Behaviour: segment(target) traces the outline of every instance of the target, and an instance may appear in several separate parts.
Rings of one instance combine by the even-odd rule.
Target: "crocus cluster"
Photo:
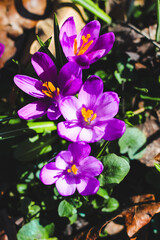
[[[19,117],[26,120],[34,119],[42,116],[46,114],[50,120],[57,120],[62,115],[65,120],[58,123],[57,128],[59,136],[72,142],[69,146],[67,151],[61,151],[56,157],[55,162],[50,162],[43,167],[40,173],[40,180],[47,185],[55,184],[59,193],[64,196],[69,196],[75,193],[76,188],[81,195],[88,195],[95,194],[99,188],[99,182],[95,177],[102,173],[103,167],[102,163],[94,157],[89,155],[91,151],[90,143],[96,142],[103,138],[106,140],[111,141],[121,137],[125,131],[125,123],[115,117],[119,109],[119,98],[117,93],[111,91],[103,92],[103,80],[92,74],[83,84],[82,79],[82,69],[89,68],[90,65],[108,53],[111,49],[115,40],[114,33],[110,32],[99,36],[100,28],[100,23],[97,21],[92,21],[85,25],[81,32],[77,34],[74,19],[71,17],[65,21],[60,30],[59,39],[63,50],[68,62],[62,67],[58,73],[55,65],[51,58],[46,53],[40,52],[35,53],[32,57],[31,62],[39,79],[23,75],[16,75],[13,80],[17,86],[26,93],[38,99],[20,109],[18,112]]]

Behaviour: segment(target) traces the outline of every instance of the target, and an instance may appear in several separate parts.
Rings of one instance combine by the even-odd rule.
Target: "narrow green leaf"
[[[159,42],[160,42],[160,0],[157,0],[157,23],[156,36],[156,41]]]
[[[38,51],[40,52],[44,52],[45,53],[49,56],[50,56],[53,61],[57,67],[57,62],[55,57],[53,55],[48,48],[51,40],[51,38],[48,39],[45,43],[41,40],[39,36],[38,35],[36,36],[39,43],[41,47]]]
[[[154,164],[156,168],[160,173],[160,164],[155,163],[156,164]]]
[[[63,52],[59,39],[59,28],[58,21],[55,13],[54,15],[54,33],[55,47],[56,55],[57,67],[60,71],[61,68],[67,61]]]
[[[133,87],[137,90],[143,92],[148,93],[148,89],[146,88]]]
[[[49,132],[53,131],[57,129],[56,124],[55,126],[54,122],[49,121],[43,122],[30,122],[30,120],[27,124],[27,125],[29,128],[30,129],[34,130],[38,133],[41,133],[49,131]]]
[[[155,101],[160,101],[160,98],[156,97],[153,97],[144,95],[140,95],[141,98],[144,99]]]
[[[109,24],[110,24],[112,20],[110,16],[107,14],[101,9],[91,0],[72,0],[72,2],[77,3],[83,7],[87,10],[91,12],[93,14],[101,19],[105,22]]]

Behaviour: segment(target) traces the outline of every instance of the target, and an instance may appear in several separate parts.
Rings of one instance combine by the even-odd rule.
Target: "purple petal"
[[[87,34],[90,34],[91,36],[88,41],[92,41],[93,39],[93,42],[88,49],[84,54],[88,54],[86,53],[89,52],[93,47],[97,40],[98,39],[101,26],[99,22],[100,21],[94,20],[86,24],[78,35],[77,38],[77,47],[80,48],[80,45],[81,47],[83,40],[82,42],[82,38],[83,34],[86,38]]]
[[[73,160],[73,157],[70,151],[62,151],[57,155],[56,160],[56,166],[57,168],[65,170]]]
[[[99,37],[95,45],[93,46],[92,51],[94,52],[100,50],[105,50],[101,57],[105,56],[112,48],[115,40],[115,36],[113,32],[109,32],[109,33],[104,34]],[[92,62],[92,63],[96,61],[98,59],[94,59],[93,57]]]
[[[94,157],[90,156],[89,156],[85,158],[80,161],[79,163],[81,167],[81,171],[82,175],[86,176],[95,177],[93,176],[98,176],[103,170],[103,165],[99,160]]]
[[[61,170],[57,169],[54,162],[52,162],[47,164],[41,169],[40,174],[40,180],[41,180],[43,184],[48,185],[54,184],[58,179],[61,176],[62,172]]]
[[[91,152],[91,148],[89,144],[82,142],[74,142],[76,143],[71,143],[68,148],[68,150],[72,153],[74,161],[74,162],[79,164],[80,160],[87,157],[90,153]]]
[[[76,120],[75,122],[73,121],[66,121],[64,122],[60,122],[57,127],[57,129],[59,136],[68,140],[74,142],[78,141],[79,139],[78,137],[81,130],[81,128]]]
[[[5,47],[1,42],[0,45],[0,58],[4,52]]]
[[[91,64],[97,61],[98,60],[104,55],[105,51],[104,49],[99,49],[101,50],[93,51],[87,54],[88,59],[89,63],[90,64]]]
[[[44,98],[45,94],[43,93],[42,92],[42,84],[44,84],[40,81],[31,77],[23,75],[17,75],[14,77],[14,81],[17,86],[26,93],[34,97],[39,98]]]
[[[74,194],[75,190],[76,190],[76,186],[75,179],[71,177],[66,175],[67,176],[63,176],[57,180],[56,185],[56,187],[60,195],[61,194],[63,196],[69,196],[73,194]]]
[[[43,82],[50,81],[54,84],[56,83],[57,77],[57,70],[55,65],[51,58],[45,53],[41,52],[36,52],[32,57],[31,62],[37,74]]]
[[[75,95],[80,89],[82,85],[82,71],[76,63],[72,62],[68,62],[68,63],[64,65],[61,69],[59,73],[58,82],[58,86],[59,86],[61,90],[61,94],[64,96],[71,95]]]
[[[77,36],[75,23],[73,17],[69,17],[63,24],[60,30],[60,34],[59,37],[61,45],[63,49],[64,53],[66,56],[66,57],[74,55],[73,48],[74,40],[76,37]]]
[[[81,179],[80,178],[80,183],[77,184],[77,189],[80,194],[85,196],[95,194],[98,190],[100,185],[99,181],[95,178],[91,177],[85,177]]]
[[[79,141],[83,141],[91,143],[99,141],[103,136],[104,134],[104,128],[101,128],[97,126],[93,126],[92,128],[83,128],[79,134],[77,140]]]
[[[78,98],[82,105],[84,104],[85,106],[91,110],[92,110],[99,95],[101,95],[103,91],[103,81],[98,77],[94,75],[91,75],[86,81],[82,87],[79,93]]]
[[[126,129],[126,126],[124,121],[114,118],[112,119],[107,121],[107,124],[105,129],[105,133],[103,137],[106,140],[110,141],[120,138],[124,133]]]
[[[77,98],[73,96],[69,96],[64,98],[60,101],[59,106],[60,110],[63,116],[66,120],[77,120],[77,111],[81,106]]]
[[[59,107],[57,103],[54,103],[50,105],[47,111],[47,117],[51,120],[57,120],[61,115],[61,111],[60,113]]]
[[[108,120],[114,117],[117,113],[119,109],[119,101],[120,101],[118,96],[117,93],[113,92],[106,92],[102,94],[98,99],[95,106],[97,116],[97,120],[103,121]]]
[[[19,117],[26,120],[35,119],[40,117],[46,114],[47,112],[48,104],[43,101],[39,101],[41,100],[34,102],[27,105],[20,109],[18,112]]]
[[[83,54],[84,55],[74,56],[70,56],[66,59],[68,59],[68,61],[72,61],[77,63],[77,65],[78,65],[83,69],[88,69],[90,66],[89,59],[87,55]]]

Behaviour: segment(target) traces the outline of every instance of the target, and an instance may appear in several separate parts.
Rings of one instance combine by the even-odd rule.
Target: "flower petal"
[[[114,117],[117,113],[119,109],[119,101],[120,101],[118,96],[117,93],[113,92],[104,92],[97,100],[95,107],[95,111],[97,115],[97,118],[95,119],[102,121],[108,120]]]
[[[81,130],[81,128],[77,122],[78,121],[73,122],[75,121],[67,121],[63,122],[60,122],[57,127],[57,129],[59,136],[68,140],[74,142],[78,141],[79,139],[78,137]]]
[[[81,69],[76,63],[72,62],[68,62],[68,63],[64,65],[61,69],[59,73],[58,82],[58,86],[59,86],[61,90],[61,94],[64,96],[71,95],[75,95],[80,89],[82,85],[82,71]]]
[[[52,103],[48,108],[47,113],[47,117],[51,120],[57,120],[61,115],[61,111],[60,113],[59,107],[57,103]]]
[[[81,160],[82,159],[87,157],[90,153],[91,152],[91,148],[89,144],[82,142],[74,142],[76,143],[71,143],[68,147],[68,149],[72,154],[74,161],[74,162],[79,164],[79,163]]]
[[[93,46],[92,51],[94,52],[100,50],[105,50],[101,57],[105,56],[112,48],[115,40],[115,36],[113,32],[109,32],[109,33],[104,34],[99,37],[95,45]],[[92,63],[96,61],[98,59],[94,59],[93,57]]]
[[[98,76],[94,75],[91,75],[86,81],[82,87],[79,93],[78,98],[82,105],[84,104],[85,106],[91,110],[92,110],[99,95],[101,95],[103,91],[103,82]]]
[[[0,45],[0,58],[4,52],[5,47],[1,42]]]
[[[59,106],[60,110],[63,116],[66,120],[77,120],[77,111],[81,106],[77,98],[73,96],[69,96],[64,98],[60,101]]]
[[[99,181],[95,178],[91,177],[85,177],[80,179],[80,183],[77,184],[77,189],[80,194],[84,196],[91,195],[95,194],[98,190],[100,185]]]
[[[26,120],[35,119],[40,117],[46,114],[48,106],[48,104],[43,101],[39,101],[41,100],[34,102],[27,105],[20,109],[18,112],[19,117]]]
[[[95,177],[93,176],[98,176],[103,170],[103,164],[100,162],[102,161],[100,161],[94,157],[90,156],[89,156],[85,158],[80,161],[79,163],[81,167],[81,171],[82,175],[86,176]]]
[[[84,54],[88,54],[86,53],[88,52],[92,49],[96,42],[99,36],[99,34],[101,26],[99,21],[95,20],[94,20],[90,22],[85,25],[81,31],[77,36],[77,48],[80,48],[82,44],[83,40],[82,42],[82,38],[83,34],[86,38],[87,34],[90,34],[91,36],[88,41],[92,41],[93,39],[93,43],[90,46],[86,51]]]
[[[107,124],[105,129],[105,133],[103,137],[106,140],[110,141],[120,138],[124,133],[126,129],[126,126],[124,121],[114,118],[112,119],[107,121]]]
[[[14,81],[17,86],[26,93],[34,97],[39,98],[44,98],[45,94],[43,93],[42,92],[42,84],[44,84],[40,81],[31,77],[23,75],[17,75],[14,77]]]
[[[60,34],[59,37],[61,45],[63,49],[64,53],[66,56],[66,57],[70,56],[74,54],[73,49],[74,40],[76,37],[77,36],[75,23],[73,17],[69,17],[63,24],[60,30]]]
[[[56,157],[56,166],[57,168],[65,170],[69,165],[72,161],[73,159],[73,157],[70,151],[61,151]]]
[[[36,52],[32,57],[31,62],[37,74],[43,82],[50,81],[54,84],[55,84],[57,77],[57,70],[55,65],[51,58],[45,53],[41,52]]]
[[[76,186],[75,179],[69,176],[65,175],[66,176],[63,176],[57,180],[56,185],[56,187],[60,195],[61,194],[63,196],[69,196],[73,194],[74,194],[75,190],[76,190]]]
[[[89,63],[90,64],[91,64],[97,61],[98,60],[104,55],[105,51],[104,49],[100,49],[100,50],[93,51],[88,53],[87,55]]]
[[[84,55],[75,56],[71,56],[67,57],[68,61],[72,61],[77,63],[77,65],[78,65],[83,69],[88,69],[90,66],[89,60],[88,56],[83,54]]]
[[[77,139],[79,141],[83,141],[91,143],[98,141],[103,137],[104,133],[104,129],[100,127],[96,126],[91,127],[93,128],[83,128],[80,132]]]
[[[48,185],[54,184],[58,179],[61,176],[62,172],[61,170],[57,169],[56,165],[55,167],[55,162],[52,162],[47,164],[41,169],[40,174],[40,180],[41,180],[43,184]]]

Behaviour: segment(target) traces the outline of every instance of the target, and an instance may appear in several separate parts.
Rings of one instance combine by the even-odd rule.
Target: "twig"
[[[148,40],[155,46],[160,49],[160,44],[159,44],[155,41],[150,38],[147,34],[143,32],[139,29],[133,25],[129,23],[126,23],[127,25],[128,26],[135,31],[144,37]]]

